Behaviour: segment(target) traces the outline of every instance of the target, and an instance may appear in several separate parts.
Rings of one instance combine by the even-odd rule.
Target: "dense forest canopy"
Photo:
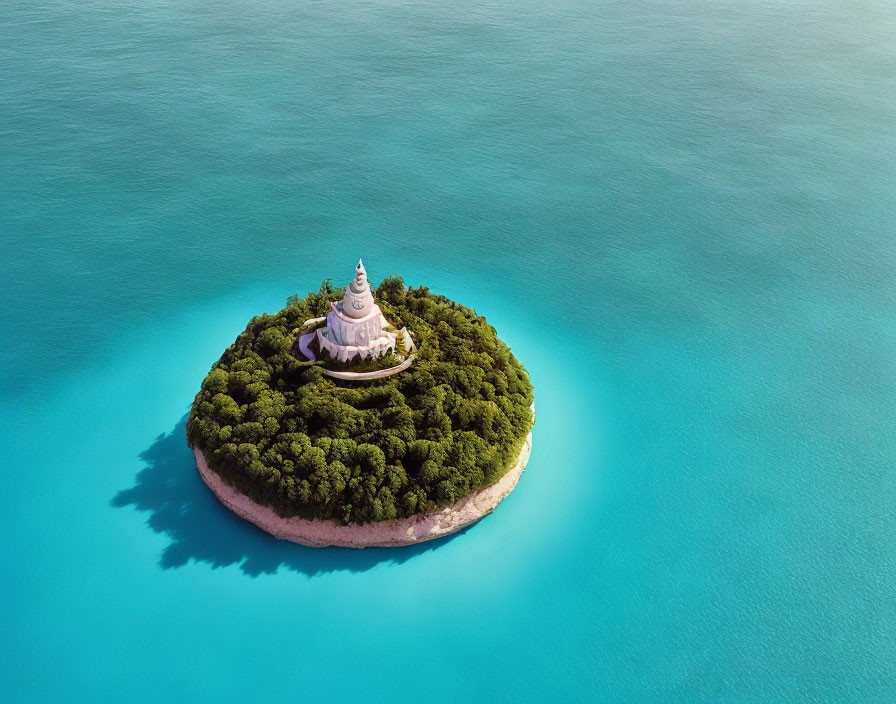
[[[362,523],[397,518],[444,507],[499,479],[512,465],[532,424],[533,389],[526,371],[486,321],[470,309],[421,287],[407,289],[400,277],[389,277],[378,286],[376,298],[386,318],[398,328],[407,326],[419,350],[411,368],[386,379],[363,382],[342,381],[321,374],[321,362],[300,362],[291,351],[303,321],[325,314],[342,293],[325,281],[318,292],[301,299],[293,295],[278,314],[255,316],[210,371],[194,401],[187,427],[187,443],[202,450],[210,467],[246,495],[286,516],[331,518],[346,523]]]

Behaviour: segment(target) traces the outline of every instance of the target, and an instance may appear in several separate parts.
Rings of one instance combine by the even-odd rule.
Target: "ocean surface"
[[[893,702],[896,698],[896,8],[890,0],[457,2],[367,0],[141,2],[4,0],[0,5],[1,411],[0,701],[9,702],[714,702]],[[485,315],[532,373],[538,412],[531,463],[517,489],[488,519],[452,538],[406,550],[313,550],[277,541],[223,510],[200,481],[184,439],[185,413],[211,364],[257,312],[278,310],[289,295],[349,280],[361,255],[374,282],[392,272],[463,302]]]

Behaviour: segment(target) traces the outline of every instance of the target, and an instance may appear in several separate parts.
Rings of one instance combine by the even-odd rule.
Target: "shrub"
[[[389,321],[409,329],[418,347],[417,359],[409,369],[390,378],[362,383],[339,380],[320,374],[320,363],[299,362],[290,352],[303,321],[321,315],[342,292],[325,281],[318,292],[301,299],[293,296],[278,314],[254,317],[209,372],[194,402],[187,426],[187,443],[202,450],[211,469],[248,496],[286,516],[318,517],[357,523],[385,520],[439,509],[497,480],[512,465],[531,426],[533,391],[528,375],[490,325],[472,310],[422,287],[407,289],[399,277],[387,277],[377,290],[377,298]]]

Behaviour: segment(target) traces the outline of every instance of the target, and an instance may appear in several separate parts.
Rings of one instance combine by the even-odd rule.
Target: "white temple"
[[[397,334],[384,316],[373,298],[363,263],[359,259],[355,277],[348,286],[342,300],[332,302],[332,311],[327,314],[325,326],[317,329],[315,332],[320,350],[327,352],[332,359],[345,362],[358,357],[362,359],[378,357],[395,350]]]

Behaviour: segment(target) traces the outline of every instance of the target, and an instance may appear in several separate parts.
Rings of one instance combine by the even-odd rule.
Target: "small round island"
[[[373,294],[362,262],[345,291],[323,283],[318,293],[291,297],[280,313],[255,317],[211,369],[195,399],[187,425],[187,442],[193,448],[201,477],[226,507],[275,536],[308,546],[370,547],[408,545],[454,533],[487,515],[514,488],[528,460],[534,419],[533,390],[528,374],[489,324],[472,310],[424,288],[407,288],[398,276],[385,279]]]

